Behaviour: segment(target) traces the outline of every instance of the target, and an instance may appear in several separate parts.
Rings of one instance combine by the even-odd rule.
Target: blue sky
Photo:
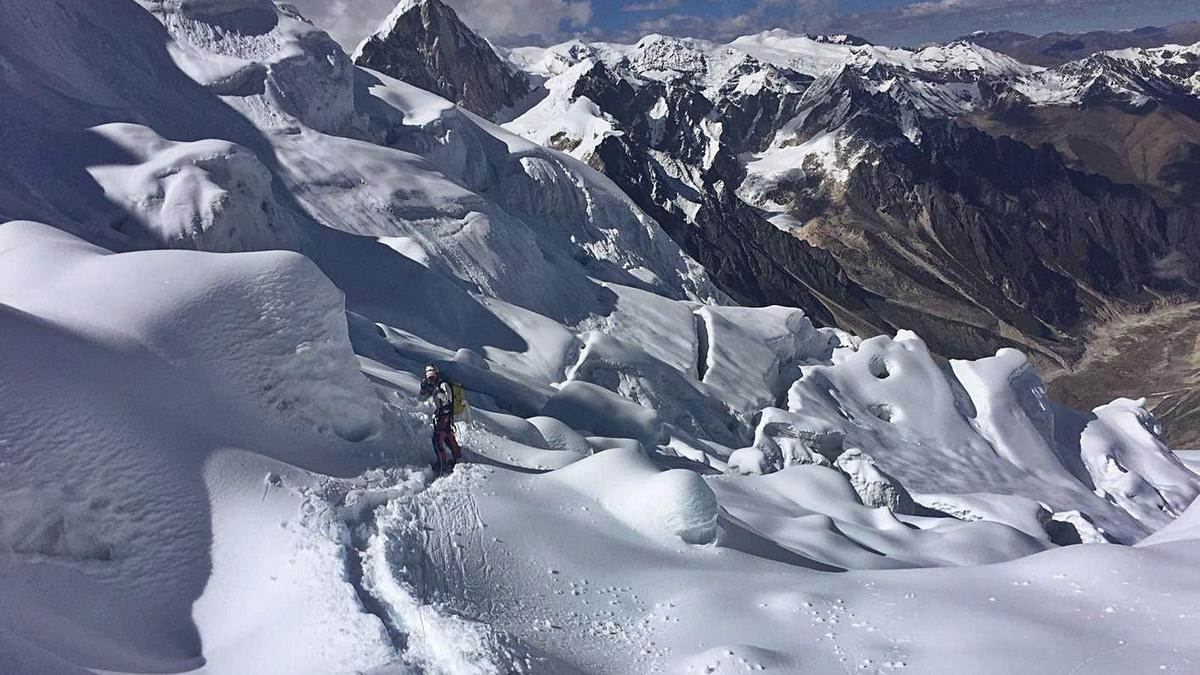
[[[455,8],[468,24],[497,43],[509,45],[559,42],[577,35],[589,39],[632,41],[650,32],[724,40],[777,27],[800,32],[853,33],[881,44],[906,45],[949,39],[977,30],[1011,30],[1039,34],[1055,30],[1072,31],[1133,28],[1200,18],[1200,0],[442,0]],[[397,0],[292,0],[302,11],[350,49],[375,28]]]
[[[813,32],[851,32],[884,44],[907,44],[950,39],[977,30],[1014,30],[1039,34],[1055,30],[1074,31],[1134,27],[1200,18],[1200,0],[781,0],[591,0],[592,18],[585,29],[592,33],[615,35],[640,35],[651,29],[659,32],[721,38],[777,27]],[[456,0],[465,5],[473,0]]]

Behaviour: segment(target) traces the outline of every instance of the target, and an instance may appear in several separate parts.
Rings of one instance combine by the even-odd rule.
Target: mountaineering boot
[[[450,459],[447,463],[445,467],[445,473],[449,474],[453,472],[459,460],[454,459]]]

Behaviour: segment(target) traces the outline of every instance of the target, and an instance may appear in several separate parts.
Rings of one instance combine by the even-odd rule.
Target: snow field
[[[1134,400],[1079,414],[1053,405],[1020,354],[943,364],[910,332],[864,340],[812,325],[798,309],[721,307],[703,272],[607,180],[574,158],[539,146],[406,84],[354,67],[328,37],[284,6],[246,0],[185,0],[153,4],[161,24],[128,3],[61,2],[0,11],[0,58],[35,65],[0,77],[13,102],[0,118],[38,143],[53,138],[68,150],[33,162],[27,148],[0,166],[18,187],[0,193],[0,213],[36,214],[48,224],[19,221],[0,224],[0,667],[12,672],[665,672],[1110,672],[1194,670],[1197,601],[1196,476],[1159,441],[1153,418]],[[469,389],[474,412],[460,435],[475,462],[431,483],[428,429],[416,401],[417,373],[432,361]],[[728,63],[694,53],[712,46],[654,38],[638,47],[645,71],[664,78],[702,63],[719,79]],[[783,45],[779,35],[760,38],[774,50],[847,51],[846,45]],[[603,120],[569,117],[581,135],[603,134]],[[967,68],[996,67],[982,52],[961,54]],[[1058,543],[1142,540],[1138,548]],[[548,96],[540,115],[558,115],[563,101]],[[45,33],[36,46],[24,27],[31,18]],[[905,53],[915,69],[941,57]]]
[[[732,511],[723,517],[716,543],[698,546],[648,533],[594,500],[595,487],[569,486],[591,462],[624,462],[609,451],[552,474],[532,477],[489,466],[468,466],[415,497],[430,542],[424,548],[439,563],[428,566],[433,607],[485,623],[528,651],[532,672],[702,672],[707,665],[736,672],[816,670],[820,672],[985,672],[1070,672],[1073,667],[1115,672],[1137,667],[1153,649],[1167,672],[1185,672],[1196,655],[1184,637],[1198,619],[1185,608],[1199,589],[1166,578],[1183,570],[1195,541],[1142,553],[1119,546],[1067,547],[1001,564],[884,571],[822,572],[823,564],[782,550],[774,541],[797,529],[762,527],[762,536]],[[825,508],[854,499],[834,472],[820,467],[797,467],[765,478],[724,476],[715,483],[746,484],[748,501],[768,513],[779,512],[770,500],[802,495]],[[833,491],[781,489],[764,502],[756,482],[799,473],[824,472]],[[909,549],[910,554],[976,550],[930,533],[931,539]],[[1067,642],[1038,638],[1037,626],[1068,626],[1078,638]],[[390,572],[417,588],[417,567],[393,556]],[[1004,526],[978,522],[974,543],[994,542]],[[740,502],[717,490],[723,508]],[[1023,539],[1033,552],[1050,546]],[[415,533],[410,507],[402,519]],[[994,550],[1015,551],[1010,541]],[[847,542],[832,549],[849,551]]]
[[[542,415],[530,421],[495,411],[479,410],[479,427],[463,435],[471,447],[508,447],[510,453],[541,451],[586,458],[542,478],[522,477],[505,469],[467,468],[468,473],[421,492],[424,478],[383,475],[363,478],[367,487],[302,487],[316,480],[245,450],[215,454],[203,470],[215,544],[211,577],[195,601],[196,624],[206,646],[204,656],[214,668],[236,672],[244,667],[303,670],[322,663],[332,670],[363,668],[371,664],[459,672],[469,664],[483,672],[546,668],[547,663],[602,670],[580,632],[644,645],[625,666],[693,662],[682,637],[648,643],[657,614],[634,602],[634,615],[594,614],[582,621],[566,606],[537,602],[517,615],[550,611],[557,617],[524,625],[506,624],[477,578],[496,563],[481,561],[490,546],[482,531],[519,549],[533,547],[522,564],[561,559],[567,531],[600,533],[628,543],[601,555],[589,544],[597,560],[637,560],[652,545],[699,562],[689,544],[707,544],[718,558],[735,554],[745,564],[775,566],[810,574],[815,570],[908,566],[939,567],[1006,560],[1052,547],[1045,522],[1037,515],[1015,519],[996,509],[970,508],[957,518],[908,516],[901,486],[888,480],[872,460],[846,442],[854,433],[835,425],[822,435],[809,432],[803,402],[795,412],[778,411],[760,421],[759,439],[769,438],[767,427],[795,441],[796,456],[824,466],[795,466],[763,477],[730,475],[707,479],[683,468],[663,472],[643,449],[607,449],[592,457],[582,443],[603,450],[583,435],[605,433],[642,440],[648,449],[662,438],[662,419],[599,385],[571,379],[549,398]],[[343,323],[340,337],[317,302],[306,303],[315,320],[303,323],[304,331],[326,330],[324,339],[297,332],[285,319],[300,309],[281,310],[274,288],[285,298],[302,286],[308,295],[321,286],[295,254],[238,254],[208,274],[240,274],[258,280],[268,271],[275,284],[259,284],[253,294],[240,287],[217,305],[181,304],[190,311],[212,307],[218,312],[195,320],[236,331],[246,323],[234,307],[241,301],[262,318],[276,316],[271,330],[227,342],[174,314],[175,296],[139,297],[137,286],[111,280],[167,278],[185,267],[156,267],[153,258],[182,255],[198,258],[171,286],[186,300],[199,284],[208,293],[221,292],[222,284],[207,280],[197,271],[226,258],[205,253],[163,252],[112,255],[33,223],[4,225],[2,246],[11,276],[0,288],[25,313],[36,311],[86,334],[120,342],[143,341],[176,367],[223,385],[222,395],[255,409],[295,420],[312,419],[308,432],[329,442],[341,439],[336,428],[327,428],[316,420],[345,417],[339,405],[376,399],[360,376],[350,376],[359,366],[349,354]],[[972,427],[960,418],[964,402],[913,336],[901,335],[898,341],[870,340],[827,356],[838,365],[806,366],[795,388],[821,374],[840,385],[833,393],[850,410],[869,410],[891,390],[874,383],[915,373],[928,383],[943,378],[940,402],[945,426],[963,435]],[[21,555],[92,557],[102,564],[109,545],[117,566],[123,565],[130,539],[117,532],[101,536],[121,519],[88,514],[64,499],[62,522],[74,527],[61,542],[34,534],[34,552],[26,539]],[[702,662],[722,657],[732,664],[795,664],[786,647],[761,647],[764,641],[747,636],[694,651]],[[246,366],[237,361],[241,352],[260,360],[278,344],[294,345],[282,351],[273,377],[260,368],[251,374],[285,389],[291,376],[306,382],[284,399],[243,390]],[[90,299],[81,308],[39,301],[39,294],[65,293],[53,284],[19,292],[16,281],[35,268],[42,269],[49,255],[68,284],[78,284],[69,294]],[[421,537],[425,527],[474,530],[476,543],[447,547],[431,573],[415,571],[427,545]],[[403,434],[415,457],[426,446],[419,425],[380,420],[375,408],[376,433]],[[544,518],[563,508],[575,524],[546,525],[547,540],[530,539],[528,507]],[[620,365],[641,377],[658,360],[627,347]],[[87,268],[101,262],[116,269],[101,271],[109,281],[102,296],[71,265]],[[265,578],[290,590],[258,598],[242,595],[250,579]],[[315,340],[329,345],[332,356],[317,367],[306,363],[306,350],[294,347]],[[132,667],[128,656],[98,661],[94,648],[76,648],[71,657],[120,669]],[[808,335],[792,343],[774,341],[781,353],[797,359],[797,344],[828,345],[830,339]],[[468,506],[457,483],[467,481],[489,501],[489,507]],[[309,629],[322,631],[312,650],[284,652]],[[454,561],[461,563],[454,581],[434,580],[435,604],[422,574],[445,575]],[[901,428],[947,442],[944,428],[930,425],[928,413],[923,426]],[[746,354],[747,348],[723,343],[727,336],[709,345],[710,354]],[[972,385],[963,389],[977,401],[989,390],[993,406],[1004,399],[999,392]],[[322,599],[301,613],[287,610],[288,598]],[[501,578],[514,589],[525,588],[527,572],[509,572]],[[468,353],[453,362],[484,372],[493,370]],[[832,638],[829,658],[842,659],[855,650]],[[264,538],[264,532],[289,519],[288,513],[299,513],[297,524]],[[296,572],[280,577],[275,560],[289,551],[293,561],[283,567]],[[30,518],[23,533],[54,530]],[[578,631],[566,642],[542,634],[564,630]],[[486,513],[513,519],[483,528]],[[1005,382],[1011,369],[1024,372],[1016,361],[998,370]],[[230,622],[224,614],[244,605],[240,621]],[[765,375],[778,366],[778,358],[761,360]],[[269,496],[273,499],[271,510],[248,506]],[[524,491],[534,502],[525,508],[512,490]],[[690,313],[679,316],[685,330],[696,330]],[[700,566],[715,575],[725,565],[709,561]],[[902,408],[890,423],[902,425],[910,419]],[[944,501],[920,499],[932,509],[947,509]],[[474,509],[479,521],[471,525],[460,511]],[[894,644],[882,652],[903,663]],[[161,633],[151,632],[146,639],[161,645]],[[155,302],[168,308],[163,317],[155,313]],[[278,622],[276,612],[292,616],[294,621]],[[407,383],[399,401],[411,401]],[[132,643],[142,660],[147,647]],[[286,497],[293,490],[316,497]],[[248,511],[258,514],[251,520],[235,515]],[[648,313],[648,321],[661,321],[661,313]],[[335,306],[341,296],[331,291],[329,302]],[[896,397],[890,403],[917,405]],[[510,494],[498,503],[495,491]],[[1010,417],[1023,407],[1009,405]],[[191,511],[183,522],[195,522]],[[166,582],[178,593],[178,582]],[[40,518],[46,511],[29,509]]]

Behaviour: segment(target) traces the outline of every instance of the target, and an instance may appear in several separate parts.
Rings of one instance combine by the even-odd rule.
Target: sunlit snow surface
[[[1,175],[0,285],[0,673],[167,672],[251,673],[766,672],[1066,673],[1195,672],[1200,593],[1196,458],[1166,449],[1154,419],[1132,400],[1077,413],[1053,404],[1023,355],[1008,349],[981,361],[938,361],[911,332],[865,339],[814,326],[798,309],[724,307],[702,270],[606,179],[573,158],[485,122],[426,92],[354,66],[320,30],[264,0],[193,0],[137,4],[73,1],[0,5],[0,121],[7,132]],[[438,482],[422,467],[431,453],[415,375],[432,360],[467,387],[474,411],[459,433],[472,461]],[[657,38],[646,40],[657,77],[694,62]],[[969,67],[1007,67],[975,52]],[[919,69],[936,57],[905,55]],[[779,35],[755,39],[783,51]]]

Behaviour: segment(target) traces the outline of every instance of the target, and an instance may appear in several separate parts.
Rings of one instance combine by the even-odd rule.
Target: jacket
[[[419,398],[425,400],[432,398],[435,404],[435,417],[439,419],[453,416],[453,393],[450,383],[440,378],[434,379],[428,378],[422,381]]]

